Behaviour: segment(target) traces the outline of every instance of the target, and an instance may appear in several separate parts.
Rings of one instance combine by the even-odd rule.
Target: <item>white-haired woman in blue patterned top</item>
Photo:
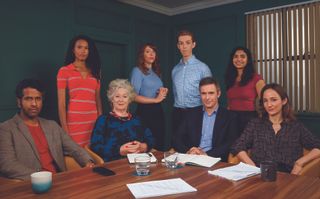
[[[109,161],[119,159],[123,156],[125,156],[129,153],[140,153],[149,151],[153,146],[154,140],[151,131],[143,125],[139,118],[132,115],[128,112],[129,105],[133,100],[135,96],[134,89],[128,81],[124,79],[117,79],[110,82],[107,95],[111,104],[112,110],[109,114],[100,116],[97,120],[95,125],[91,139],[91,149],[99,155],[106,161]]]

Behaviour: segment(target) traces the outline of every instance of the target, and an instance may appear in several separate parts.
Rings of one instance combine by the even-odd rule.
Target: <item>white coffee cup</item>
[[[32,190],[36,193],[44,193],[51,189],[52,183],[52,172],[46,171],[39,171],[41,172],[36,172],[31,174],[31,178]]]

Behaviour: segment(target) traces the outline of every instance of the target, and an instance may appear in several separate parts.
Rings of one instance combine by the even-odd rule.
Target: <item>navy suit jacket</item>
[[[212,139],[213,148],[206,152],[209,156],[216,157],[221,157],[222,161],[226,162],[229,153],[229,149],[235,140],[239,137],[241,132],[239,132],[237,115],[229,111],[224,108],[219,106],[217,113],[213,131],[213,141]],[[184,120],[179,128],[178,127],[177,137],[173,138],[173,143],[175,150],[182,153],[186,153],[191,147],[199,147],[201,140],[202,131],[203,115],[203,107],[200,107],[187,113]]]

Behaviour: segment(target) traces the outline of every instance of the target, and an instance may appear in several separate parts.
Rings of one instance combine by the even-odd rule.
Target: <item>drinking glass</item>
[[[141,157],[136,157],[135,160],[135,164],[136,172],[138,176],[144,176],[149,175],[150,167],[150,160],[151,160],[149,156],[139,156]]]
[[[178,164],[178,153],[176,152],[166,151],[168,152],[164,152],[164,156],[165,164],[167,168],[173,169],[177,168]]]

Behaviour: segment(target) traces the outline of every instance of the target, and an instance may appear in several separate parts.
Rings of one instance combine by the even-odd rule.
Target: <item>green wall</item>
[[[56,74],[59,68],[63,65],[64,57],[69,40],[76,34],[87,34],[95,40],[99,49],[103,64],[104,75],[102,85],[102,94],[104,102],[104,108],[108,110],[108,104],[105,95],[106,86],[110,80],[116,77],[128,78],[131,70],[135,63],[137,47],[144,42],[154,42],[160,49],[161,64],[165,66],[169,65],[167,53],[168,45],[167,39],[171,34],[169,17],[109,0],[93,0],[89,1],[83,0],[30,0],[26,1],[16,0],[1,0],[0,5],[0,20],[1,28],[0,35],[2,47],[0,51],[0,63],[2,76],[0,84],[0,89],[3,93],[0,103],[0,121],[4,121],[17,112],[14,91],[16,84],[22,79],[28,77],[35,77],[41,79],[47,87],[46,100],[42,115],[48,118],[57,120]],[[164,81],[169,82],[168,73],[164,70]]]
[[[3,93],[0,102],[0,122],[12,117],[17,111],[14,92],[17,82],[26,77],[35,77],[41,79],[47,87],[45,106],[42,113],[44,117],[57,120],[56,73],[63,64],[64,56],[69,40],[75,35],[81,33],[91,36],[96,42],[102,58],[103,66],[102,93],[104,104],[104,109],[108,110],[108,104],[105,95],[105,89],[110,80],[116,77],[128,78],[131,70],[135,65],[137,49],[143,42],[151,42],[156,44],[159,49],[160,62],[163,73],[162,77],[166,86],[171,90],[171,70],[180,58],[176,45],[175,35],[180,29],[185,28],[194,31],[197,39],[197,46],[194,52],[197,57],[209,65],[215,77],[223,84],[223,76],[231,49],[236,46],[245,44],[245,12],[293,3],[301,1],[279,0],[246,0],[238,3],[211,8],[171,17],[110,0],[30,0],[26,1],[18,0],[1,0],[0,5],[0,22],[1,26],[0,37],[1,44],[0,55],[0,64],[2,77],[0,81],[0,89]],[[320,135],[319,115],[301,117],[308,127]],[[171,94],[164,104],[168,124],[166,129],[170,129],[170,125],[172,101],[172,95]],[[225,105],[226,100],[222,98],[221,104]]]

